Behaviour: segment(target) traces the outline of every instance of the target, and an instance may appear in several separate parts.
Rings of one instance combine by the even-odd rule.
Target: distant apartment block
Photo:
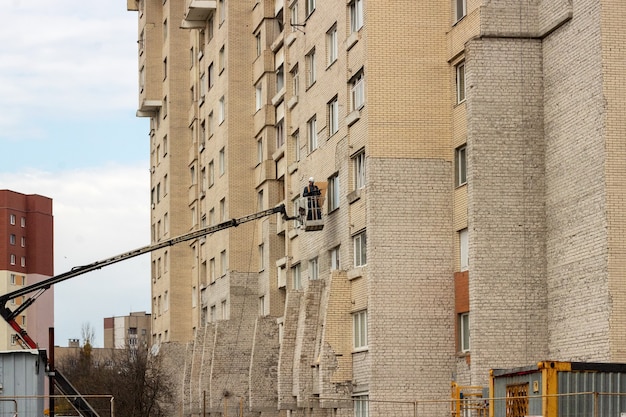
[[[180,395],[173,407],[187,417],[222,412],[236,403],[250,416],[329,416],[450,415],[449,403],[422,400],[450,398],[450,384],[487,385],[490,369],[523,366],[543,360],[626,362],[626,208],[626,147],[622,44],[626,3],[615,0],[494,1],[254,0],[126,0],[137,18],[138,71],[138,116],[150,118],[151,223],[152,243],[282,204],[297,220],[272,216],[152,253],[152,341],[180,372]],[[322,221],[311,228],[306,187],[311,177],[321,193],[316,202]]]
[[[151,314],[143,312],[132,312],[126,316],[119,316],[104,318],[104,348],[125,349],[125,348],[136,349],[148,349],[151,344]]]
[[[52,199],[38,195],[27,195],[8,190],[0,190],[0,292],[8,293],[26,285],[33,284],[53,276],[53,224]],[[47,292],[40,296],[37,301],[17,317],[17,322],[43,350],[48,348],[48,329],[54,325],[54,291],[51,287]],[[0,326],[0,350],[17,350],[23,349],[16,334],[4,321]],[[28,295],[8,301],[6,306],[13,311],[23,303]]]

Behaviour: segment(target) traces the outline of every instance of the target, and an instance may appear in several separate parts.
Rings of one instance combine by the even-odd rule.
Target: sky
[[[27,194],[39,194],[53,199],[54,231],[54,273],[58,276],[74,267],[105,259],[150,244],[149,189],[149,120],[135,117],[138,102],[137,51],[137,12],[126,11],[126,0],[86,1],[80,0],[0,0],[0,188]],[[81,339],[83,326],[89,326],[95,333],[94,346],[103,347],[103,318],[128,315],[132,311],[150,311],[150,256],[143,255],[54,285],[56,345],[66,346],[69,338]]]

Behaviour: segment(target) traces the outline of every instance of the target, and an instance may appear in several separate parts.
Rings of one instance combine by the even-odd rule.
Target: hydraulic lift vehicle
[[[160,242],[146,246],[99,261],[87,265],[75,267],[69,271],[21,288],[0,296],[0,315],[18,335],[20,343],[25,349],[38,349],[37,344],[17,322],[16,318],[40,296],[53,285],[58,283],[113,264],[183,242],[198,238],[251,221],[275,214],[280,213],[286,221],[298,218],[288,216],[284,204],[239,218],[234,218],[216,225],[207,227]],[[53,361],[50,361],[48,371],[51,379],[62,394],[67,398],[78,413],[84,417],[100,417],[84,398],[58,370],[54,369]],[[33,294],[14,310],[7,307],[7,303],[11,300],[31,293]],[[54,403],[51,396],[51,416]]]

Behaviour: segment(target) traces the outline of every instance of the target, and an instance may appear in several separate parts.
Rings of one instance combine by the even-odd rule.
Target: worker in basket
[[[307,220],[321,220],[321,210],[319,198],[321,194],[319,188],[315,185],[313,177],[310,177],[308,185],[304,188],[303,195],[307,200],[307,205],[308,209],[307,216]]]

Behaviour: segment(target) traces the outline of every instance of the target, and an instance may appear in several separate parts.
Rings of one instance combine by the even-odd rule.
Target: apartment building
[[[151,345],[152,338],[151,333],[151,314],[142,311],[140,312],[132,312],[126,316],[122,316],[108,317],[103,319],[104,331],[104,348],[119,349],[129,348],[134,350],[141,349],[147,350]]]
[[[4,294],[17,290],[22,286],[34,284],[53,276],[53,226],[52,199],[38,195],[28,195],[9,190],[0,190],[0,268],[0,291]],[[17,316],[16,321],[42,349],[48,349],[48,329],[54,325],[54,306],[53,289],[51,288],[38,298],[38,302],[32,305]],[[16,332],[5,323],[0,328],[0,350],[20,350],[24,348],[21,343]],[[27,297],[23,296],[9,301],[5,307],[15,312]]]
[[[451,380],[463,385],[487,385],[489,369],[521,366],[541,360],[624,361],[624,259],[626,213],[620,203],[624,196],[624,107],[619,105],[625,64],[617,45],[625,30],[617,23],[626,16],[626,5],[614,0],[505,1],[455,0],[438,1],[304,0],[127,0],[128,9],[139,13],[139,116],[151,117],[153,241],[282,204],[295,216],[309,209],[303,191],[311,176],[322,191],[322,225],[274,216],[215,233],[184,246],[167,248],[153,254],[153,338],[181,369],[179,411],[185,415],[222,412],[231,406],[250,415],[413,415],[417,400],[420,414],[447,415],[449,403],[424,401],[449,398]]]

